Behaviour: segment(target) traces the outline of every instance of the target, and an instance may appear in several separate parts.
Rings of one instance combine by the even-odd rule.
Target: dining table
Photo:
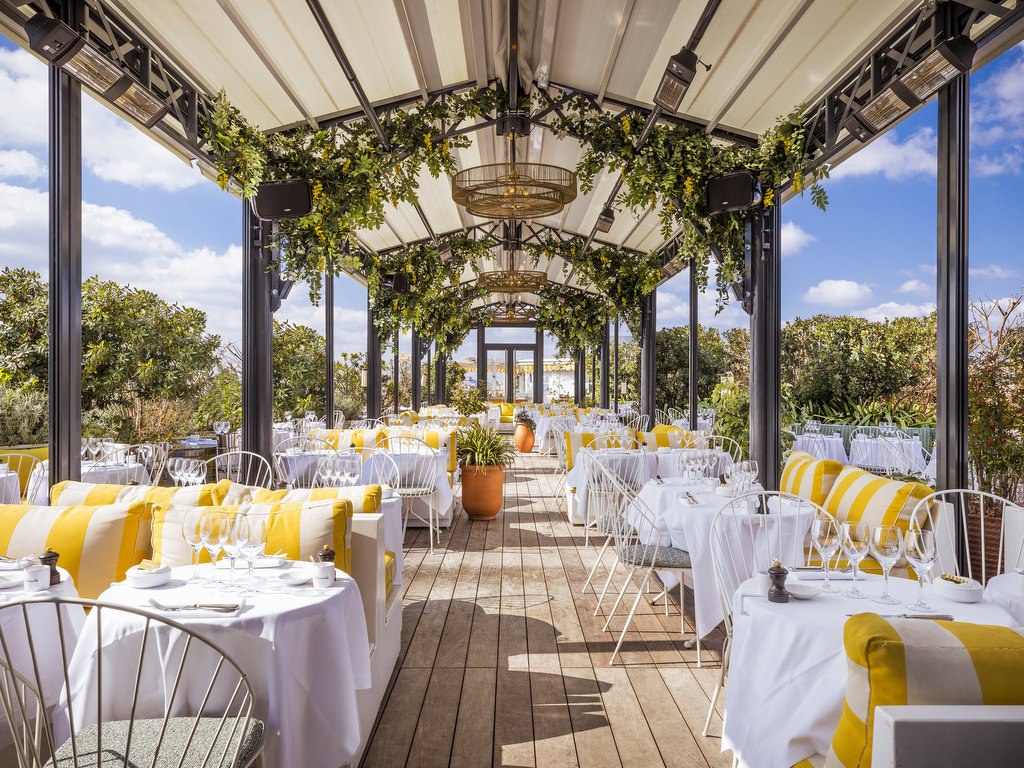
[[[850,442],[849,463],[858,467],[890,469],[905,474],[915,474],[924,473],[928,465],[920,437],[916,435],[910,437],[894,436],[884,436],[874,437],[858,434]]]
[[[1007,572],[992,577],[988,579],[983,595],[985,599],[1005,609],[1013,618],[1016,626],[1024,626],[1024,573]]]
[[[21,504],[21,487],[19,474],[15,471],[6,463],[0,462],[0,504]]]
[[[850,464],[850,459],[847,453],[841,434],[837,432],[830,434],[806,432],[796,436],[793,446],[794,449],[808,453],[816,458],[837,461],[845,465]]]
[[[158,616],[173,619],[223,649],[240,664],[255,693],[253,716],[266,723],[264,763],[268,768],[338,768],[357,753],[361,740],[356,691],[371,687],[370,649],[363,606],[356,581],[339,570],[334,585],[320,590],[308,584],[293,586],[280,579],[282,574],[311,574],[312,564],[289,562],[278,568],[258,568],[258,593],[244,597],[200,583],[188,583],[192,567],[173,568],[168,584],[150,589],[135,588],[125,583],[114,584],[98,598],[102,602],[144,609]],[[98,633],[95,611],[87,619],[68,669],[68,689],[76,729],[95,722],[98,691],[97,664],[102,657],[104,673],[102,689],[104,717],[127,718],[138,664],[117,665],[117,659],[138,659],[146,620],[138,615],[105,613]],[[150,624],[148,642],[160,652],[147,654],[142,673],[148,693],[139,700],[136,717],[161,717],[174,685],[178,665],[162,661],[180,658],[187,636],[166,625]],[[188,698],[204,695],[217,663],[211,655],[189,654],[172,715],[195,714],[181,706]],[[196,610],[162,610],[152,605],[151,599],[168,608],[199,603],[235,603],[239,608],[230,613]],[[233,685],[214,689],[205,711],[219,714],[231,697]],[[64,732],[68,727],[66,711],[62,710]]]
[[[775,768],[794,765],[814,754],[826,755],[843,708],[848,666],[843,639],[843,627],[848,617],[859,612],[872,612],[893,618],[909,612],[907,606],[917,598],[917,581],[889,577],[890,592],[900,605],[883,605],[869,599],[851,599],[844,594],[850,582],[841,582],[840,593],[822,593],[810,599],[773,604],[758,588],[754,578],[742,583],[733,600],[733,636],[730,654],[721,751],[731,750],[744,768]],[[926,584],[924,598],[935,613],[952,615],[956,621],[1014,627],[1014,617],[1004,608],[987,598],[973,604],[942,599]],[[859,588],[872,596],[881,594],[883,583],[880,575],[861,574]]]

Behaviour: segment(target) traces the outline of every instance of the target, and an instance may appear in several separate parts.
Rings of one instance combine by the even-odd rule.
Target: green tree
[[[324,414],[326,398],[326,346],[324,337],[311,327],[274,319],[273,327],[274,413],[279,418],[286,410],[299,414],[309,409]]]

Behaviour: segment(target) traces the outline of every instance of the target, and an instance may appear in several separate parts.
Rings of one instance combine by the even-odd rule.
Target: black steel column
[[[393,400],[394,406],[393,411],[397,414],[400,408],[400,333],[396,327],[393,341],[394,345],[393,372]]]
[[[537,328],[535,335],[534,360],[533,397],[534,402],[541,405],[544,401],[544,334],[542,328]]]
[[[575,355],[574,366],[574,402],[577,407],[582,406],[585,395],[586,381],[586,353],[583,351],[577,351]]]
[[[505,360],[506,364],[505,381],[505,401],[511,403],[515,402],[515,379],[514,375],[515,357],[515,351],[512,349],[506,349]]]
[[[752,269],[751,357],[750,380],[750,458],[757,462],[761,481],[767,490],[778,490],[781,470],[781,387],[780,383],[781,285],[779,234],[780,206],[774,205],[752,213],[749,240]]]
[[[642,414],[648,415],[652,425],[656,423],[655,415],[656,407],[655,399],[656,391],[656,291],[652,291],[645,299],[641,320],[640,359],[640,410]]]
[[[432,372],[433,355],[432,342],[428,342],[426,348],[426,375],[425,379],[426,387],[426,395],[425,399],[427,404],[430,405],[436,404],[433,395],[432,378],[433,370]]]
[[[380,418],[382,410],[382,350],[381,340],[375,322],[375,311],[368,297],[367,326],[366,378],[367,418],[372,419]]]
[[[326,414],[325,424],[328,429],[334,428],[335,394],[334,333],[334,276],[327,274],[324,279],[325,330],[326,374],[325,404]]]
[[[697,281],[696,271],[692,263],[689,270],[689,345],[688,354],[689,376],[688,384],[689,404],[689,426],[692,431],[696,431],[698,426],[697,418],[698,396],[697,390],[698,380],[698,360],[699,348],[698,344],[699,316],[698,302],[699,298],[699,289]]]
[[[49,320],[48,354],[49,483],[81,479],[82,286],[81,245],[82,184],[81,163],[81,83],[52,64],[48,66],[49,196]],[[81,7],[78,2],[63,3],[61,20],[73,28],[78,28]]]
[[[965,74],[943,88],[938,93],[937,322],[937,440],[937,489],[956,489],[968,487],[968,342],[969,304],[968,282],[969,130],[969,79]]]
[[[614,409],[617,414],[619,410],[620,395],[619,374],[619,315],[616,313],[614,321],[614,358],[613,365],[614,387]]]
[[[488,395],[487,359],[485,332],[485,325],[481,322],[477,324],[477,385],[482,391],[483,398],[486,399]]]
[[[272,223],[256,218],[248,201],[243,200],[243,286],[242,369],[242,449],[258,454],[270,461],[272,457],[273,411],[273,331],[269,267],[273,258],[273,251],[267,245],[271,240]]]
[[[419,411],[421,404],[421,377],[422,347],[420,338],[417,329],[413,328],[412,334],[411,351],[411,406],[413,411]]]
[[[600,382],[599,399],[599,407],[607,409],[610,401],[609,392],[610,340],[610,330],[609,325],[606,321],[604,328],[604,332],[601,349],[599,378]]]
[[[447,353],[438,349],[438,356],[435,365],[434,403],[441,404],[446,403],[448,398],[447,387],[447,372],[448,362]]]

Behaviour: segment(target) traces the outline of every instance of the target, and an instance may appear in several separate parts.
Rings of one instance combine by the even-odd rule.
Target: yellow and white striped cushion
[[[808,499],[818,505],[823,505],[843,469],[841,462],[826,459],[820,460],[809,454],[801,451],[794,451],[787,462],[781,478],[780,490]]]
[[[268,523],[266,552],[273,553],[283,550],[287,559],[306,561],[326,544],[336,551],[336,567],[346,572],[351,572],[351,540],[353,505],[347,498],[330,500],[287,503],[255,503],[243,506],[240,511],[251,516],[266,516]]]
[[[324,440],[335,449],[342,450],[352,447],[357,448],[375,448],[382,430],[378,429],[334,430],[319,429],[313,431],[312,436],[316,438]],[[368,458],[368,453],[364,458]]]
[[[284,489],[273,491],[265,489],[258,490],[254,495],[251,501],[257,503],[301,502],[340,499],[347,499],[353,503],[355,511],[365,513],[374,513],[378,511],[381,503],[382,495],[381,485],[373,484],[369,485],[321,488],[315,489]]]
[[[592,433],[565,432],[564,437],[566,448],[566,461],[568,470],[572,469],[581,449],[590,445],[597,435]],[[619,447],[619,443],[618,439],[614,439],[606,444],[612,447]]]
[[[237,483],[226,479],[218,482],[195,486],[171,487],[161,486],[100,484],[75,481],[63,481],[52,486],[50,493],[51,503],[57,505],[80,504],[109,504],[122,502],[143,501],[159,504],[177,503],[192,506],[237,505],[250,501],[254,492],[260,488]]]
[[[157,504],[152,507],[152,526],[151,547],[152,559],[170,567],[177,567],[191,564],[193,556],[192,551],[184,540],[183,531],[185,517],[189,512],[198,507],[206,511],[224,513],[230,519],[239,512],[240,506],[212,505],[196,505],[188,503],[173,502],[169,504]],[[200,563],[210,563],[210,558],[206,550],[201,550],[198,559]],[[219,519],[215,517],[212,538],[218,537]],[[271,553],[277,550],[266,550]]]
[[[385,575],[385,594],[389,594],[392,586],[394,584],[396,577],[397,561],[394,553],[390,551],[385,551],[384,565]]]
[[[12,557],[20,557],[42,553],[49,547],[59,554],[58,565],[69,572],[81,597],[97,598],[113,582],[124,580],[125,570],[148,557],[151,514],[151,505],[143,502],[100,505],[43,506],[21,505],[0,505],[0,552]]]
[[[840,472],[823,506],[837,521],[862,520],[872,527],[879,525],[897,525],[906,531],[917,503],[932,492],[928,487],[918,483],[910,483],[883,478],[853,466],[847,466]]]
[[[879,706],[914,705],[1024,705],[1024,629],[943,621],[887,620],[873,613],[860,613],[848,620],[844,628],[844,643],[847,656],[848,676],[843,710],[826,762],[828,768],[868,768],[871,764],[871,739],[875,708]]]
[[[447,458],[447,472],[455,472],[458,468],[457,445],[457,433],[451,430],[429,430],[422,432],[417,432],[391,428],[393,429],[381,429],[378,439],[382,440],[389,436],[406,435],[422,439],[429,447],[443,451],[442,446],[446,446]]]
[[[680,448],[684,447],[684,432],[676,427],[669,430],[660,430],[648,432],[637,432],[637,441],[651,451],[656,451],[659,447]]]

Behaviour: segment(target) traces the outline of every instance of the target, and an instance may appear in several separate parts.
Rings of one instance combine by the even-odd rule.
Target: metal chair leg
[[[585,593],[587,587],[591,582],[594,574],[601,563],[601,560],[611,541],[612,536],[608,536],[605,541],[597,556],[597,560],[588,573],[588,577],[580,591],[581,594]]]
[[[624,637],[628,630],[643,593],[644,588],[650,576],[650,569],[648,569],[642,584],[635,599],[620,635],[616,646],[609,662],[609,666],[613,664],[616,657],[624,640]]]
[[[603,631],[607,631],[611,620],[629,585],[635,572],[637,567],[635,565],[629,572],[626,578],[615,602],[609,614],[603,627]],[[638,593],[642,595],[642,590]]]
[[[720,692],[723,690],[727,664],[731,647],[730,643],[731,637],[727,636],[724,645],[722,663],[718,680],[711,701],[709,709],[702,732],[702,736],[707,736],[708,730]]]
[[[617,558],[610,569],[602,590],[597,602],[593,615],[597,616],[614,574],[619,562]]]

